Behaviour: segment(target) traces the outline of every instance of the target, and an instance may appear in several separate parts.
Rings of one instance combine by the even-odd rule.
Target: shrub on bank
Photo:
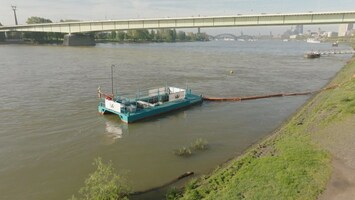
[[[107,164],[103,163],[101,158],[95,159],[93,164],[96,168],[96,170],[88,176],[83,187],[79,191],[80,196],[77,198],[73,196],[71,199],[90,200],[128,200],[128,196],[131,190],[126,181],[122,176],[116,174],[111,162]]]

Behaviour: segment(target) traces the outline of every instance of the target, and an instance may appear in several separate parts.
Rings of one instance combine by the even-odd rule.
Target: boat
[[[332,47],[338,47],[338,42],[334,42],[333,44],[332,42]]]
[[[307,43],[321,43],[321,41],[319,40],[317,40],[313,38],[308,38],[307,41]]]
[[[312,51],[313,52],[309,52],[304,55],[305,58],[318,58],[322,55],[318,52]]]
[[[102,114],[111,113],[116,114],[123,122],[127,123],[131,123],[165,113],[171,112],[171,111],[184,108],[202,102],[202,95],[193,94],[189,88],[183,89],[181,88],[164,86],[137,92],[137,93],[129,98],[130,95],[126,96],[126,97],[110,94],[109,95],[102,93],[100,88],[98,89],[98,93],[100,100],[98,107],[98,112]]]

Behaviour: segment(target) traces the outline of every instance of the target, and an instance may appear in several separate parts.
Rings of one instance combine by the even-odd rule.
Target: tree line
[[[207,34],[203,33],[196,33],[180,31],[176,31],[175,29],[164,29],[154,30],[141,29],[137,30],[117,31],[106,32],[88,33],[95,38],[98,42],[102,41],[103,42],[107,41],[112,42],[176,42],[199,41],[208,41],[209,39]],[[26,32],[22,34],[22,38],[26,41],[37,43],[58,43],[62,42],[65,34],[63,33],[57,33],[35,32]],[[29,24],[51,23],[53,22],[49,19],[42,18],[40,17],[33,16],[27,19],[26,23]],[[59,20],[62,22],[71,22],[76,20]],[[0,41],[5,39],[5,36],[0,35]],[[11,33],[8,33],[8,37],[12,35]]]
[[[177,32],[175,29],[160,29],[156,30],[138,29],[140,30],[117,31],[113,31],[106,33],[96,33],[95,38],[99,41],[105,41],[128,42],[177,42],[198,41],[208,41],[209,39],[207,34],[203,33],[196,33],[180,31]]]

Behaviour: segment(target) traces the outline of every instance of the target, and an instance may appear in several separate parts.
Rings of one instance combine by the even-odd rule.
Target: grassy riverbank
[[[181,199],[299,199],[316,199],[325,189],[326,185],[330,178],[332,170],[332,154],[316,141],[314,136],[328,127],[332,124],[354,115],[355,115],[355,78],[351,78],[355,72],[355,59],[353,58],[337,75],[331,82],[330,85],[341,84],[338,88],[323,91],[318,94],[311,100],[283,126],[271,136],[248,150],[244,155],[233,160],[224,166],[216,170],[210,175],[190,182],[185,188],[183,194],[179,195]]]

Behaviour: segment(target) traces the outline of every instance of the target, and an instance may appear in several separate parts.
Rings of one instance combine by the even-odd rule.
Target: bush
[[[180,156],[184,156],[186,157],[192,155],[193,151],[191,150],[206,150],[208,148],[208,144],[207,140],[199,138],[198,138],[189,146],[191,147],[185,147],[185,146],[178,149],[174,151],[175,155]]]
[[[181,191],[180,191],[175,187],[171,188],[170,188],[167,193],[166,196],[166,200],[177,200],[181,198],[182,196]]]
[[[175,150],[175,155],[182,156],[188,156],[192,155],[192,152],[190,148],[186,147],[182,147],[182,148]]]
[[[209,147],[207,146],[208,144],[207,140],[200,138],[196,139],[191,145],[191,147],[195,150],[205,150]]]
[[[114,172],[114,168],[112,167],[112,163],[104,164],[101,159],[102,158],[98,158],[94,160],[93,165],[97,168],[93,173],[89,174],[89,176],[85,181],[85,185],[79,191],[80,196],[82,197],[78,199],[89,200],[113,200],[128,199],[128,196],[131,190],[127,183],[125,179]],[[72,199],[76,199],[73,195]]]

